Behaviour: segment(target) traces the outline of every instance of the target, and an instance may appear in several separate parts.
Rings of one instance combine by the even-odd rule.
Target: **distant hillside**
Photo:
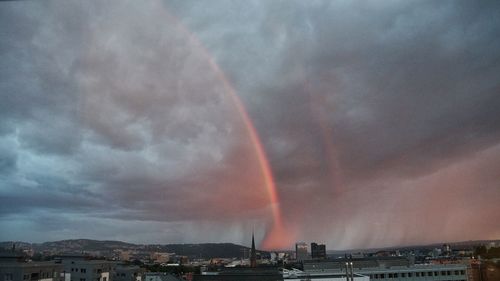
[[[163,244],[145,245],[128,243],[120,241],[105,241],[85,239],[73,239],[71,240],[65,240],[32,244],[24,242],[15,242],[18,249],[26,249],[31,248],[38,252],[49,251],[55,253],[76,253],[100,251],[101,252],[110,252],[116,250],[130,250],[148,252],[167,252],[190,257],[210,258],[214,258],[218,257],[222,258],[241,257],[244,250],[249,248],[243,246],[230,243],[212,243],[190,244]],[[11,249],[13,242],[8,240],[7,242],[0,242],[0,248]]]
[[[485,245],[493,242],[496,243],[500,243],[500,240],[472,240],[470,241],[447,242],[419,245],[397,246],[390,247],[376,248],[366,248],[342,250],[332,250],[326,251],[330,254],[333,254],[355,252],[371,252],[384,251],[401,250],[422,249],[426,249],[441,248],[445,244],[449,244],[452,248],[457,249],[467,249],[471,250],[478,246]]]
[[[202,244],[178,244],[156,245],[148,245],[147,249],[151,251],[172,252],[182,255],[197,257],[210,258],[220,257],[224,258],[235,257],[241,257],[243,253],[244,249],[249,249],[243,246],[230,243],[204,243]]]
[[[42,250],[57,249],[65,249],[79,251],[99,251],[121,249],[138,249],[142,246],[129,243],[118,241],[105,241],[85,239],[75,239],[73,240],[65,240],[49,242],[45,242],[41,244],[34,244],[34,248]]]

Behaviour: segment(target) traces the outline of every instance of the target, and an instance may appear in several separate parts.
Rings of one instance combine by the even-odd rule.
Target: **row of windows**
[[[94,273],[102,273],[103,270],[111,271],[113,269],[110,267],[105,267],[107,268],[99,269],[94,269]],[[75,268],[71,268],[71,272],[79,272],[79,269],[81,273],[86,273],[86,268],[79,268],[81,269]]]
[[[412,277],[426,277],[437,276],[441,275],[441,276],[460,275],[465,275],[465,270],[457,270],[453,271],[442,271],[416,272],[412,272],[394,273],[370,274],[370,279],[379,279],[392,278],[396,278],[403,277],[401,278]]]
[[[44,278],[44,279],[48,278],[57,277],[57,272],[53,271],[51,272],[41,272],[40,274],[38,273],[27,274],[23,274],[23,280],[36,279]],[[6,273],[3,280],[6,281],[12,281],[13,279],[13,274],[11,273]]]
[[[79,270],[78,268],[71,268],[71,272],[78,272]],[[86,273],[86,269],[84,268],[80,268],[80,270],[81,273]]]
[[[111,271],[115,269],[111,267],[102,267],[104,268],[94,269],[94,273],[102,273],[103,269],[105,271]]]
[[[57,277],[57,272],[53,271],[54,272],[42,272],[41,274],[41,278],[44,278]]]
[[[23,274],[23,280],[30,280],[30,278],[33,280],[43,278],[51,278],[51,276],[50,272],[42,272],[41,274],[37,273],[27,274]],[[11,273],[6,273],[3,280],[6,281],[13,281],[13,274]],[[54,276],[52,277],[56,277],[56,273],[54,271]]]
[[[96,281],[104,281],[108,281],[108,278],[107,277],[103,277],[102,280],[100,280],[102,279],[98,277],[97,279],[96,277]],[[80,278],[80,281],[86,281],[86,279],[84,278]],[[70,280],[73,281],[73,279]]]
[[[102,276],[102,280],[101,279],[101,278],[96,278],[96,279],[95,281],[103,281],[107,281],[107,277],[103,277]],[[86,279],[84,278],[80,278],[79,281],[86,281]],[[73,279],[70,280],[73,281]]]

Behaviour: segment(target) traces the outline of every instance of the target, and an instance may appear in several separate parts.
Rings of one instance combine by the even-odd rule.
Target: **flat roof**
[[[54,266],[63,268],[63,266],[62,264],[49,261],[45,261],[47,262],[16,262],[0,263],[0,267],[8,267],[12,268],[19,267],[25,267],[23,268],[30,267],[43,267]]]
[[[63,258],[62,263],[63,265],[72,264],[90,264],[94,265],[101,264],[113,264],[117,265],[121,263],[118,261],[99,260],[64,260]]]

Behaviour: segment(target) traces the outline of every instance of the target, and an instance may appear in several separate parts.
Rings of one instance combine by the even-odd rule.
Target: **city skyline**
[[[0,226],[0,241],[10,240],[38,242],[77,238],[120,240],[136,243],[179,243],[230,242],[246,245],[253,230],[258,249],[292,249],[297,241],[319,241],[329,249],[370,248],[500,238],[500,173],[500,81],[500,5],[494,1],[478,3],[467,1],[315,1],[311,2],[215,1],[196,3],[181,1],[87,1],[0,2]]]

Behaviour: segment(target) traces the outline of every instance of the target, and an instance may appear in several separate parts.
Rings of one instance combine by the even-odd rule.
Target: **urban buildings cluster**
[[[177,281],[181,280],[202,281],[274,281],[288,280],[368,281],[500,281],[498,259],[485,260],[469,249],[455,249],[448,244],[430,249],[410,248],[389,251],[383,250],[370,253],[343,253],[327,252],[326,244],[298,242],[295,246],[295,251],[271,252],[258,251],[255,246],[255,241],[252,235],[251,247],[242,252],[241,257],[204,259],[177,255],[173,253],[157,252],[152,251],[147,255],[121,250],[119,257],[97,258],[87,254],[60,254],[47,256],[42,260],[36,261],[32,259],[35,255],[29,248],[22,251],[13,249],[0,252],[0,281]],[[487,245],[480,253],[484,255],[500,250],[500,245]],[[142,260],[130,260],[139,256]]]
[[[304,242],[299,242],[295,244],[296,254],[296,259],[300,261],[309,260],[309,259],[316,260],[326,259],[327,258],[326,249],[326,245],[324,244],[317,244],[316,242],[312,242],[311,244],[311,248],[310,255],[308,249],[308,244]]]

